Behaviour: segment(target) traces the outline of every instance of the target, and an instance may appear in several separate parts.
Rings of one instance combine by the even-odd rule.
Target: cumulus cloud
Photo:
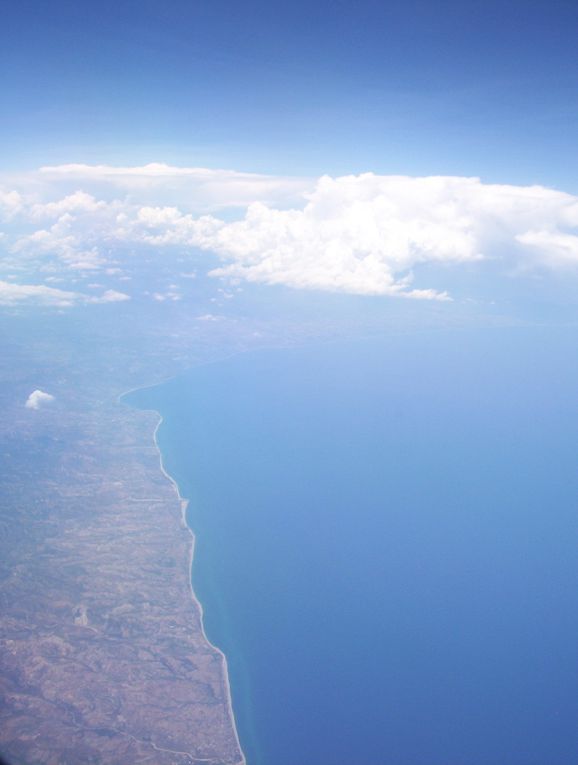
[[[36,203],[31,206],[29,213],[29,217],[33,220],[40,220],[45,219],[58,218],[67,213],[93,213],[106,207],[106,203],[95,199],[92,195],[81,191],[77,191],[56,201],[44,203]]]
[[[217,276],[303,288],[366,294],[397,295],[421,299],[448,299],[447,291],[411,288],[414,272],[422,264],[447,267],[500,257],[509,267],[522,261],[526,267],[539,265],[554,268],[578,262],[578,238],[573,231],[578,225],[578,197],[541,187],[522,187],[482,184],[479,179],[444,177],[414,178],[366,174],[339,178],[322,177],[301,210],[278,210],[257,202],[249,207],[244,219],[228,224],[211,217],[194,220],[183,218],[174,221],[170,235],[188,235],[195,245],[218,253],[226,264],[212,271]],[[536,232],[536,222],[543,226]]]
[[[31,233],[17,238],[11,248],[12,252],[25,258],[48,262],[55,260],[68,269],[83,271],[94,271],[106,265],[105,259],[101,256],[99,247],[102,243],[102,237],[106,229],[105,221],[96,221],[94,217],[85,215],[80,218],[68,212],[64,212],[53,225],[45,229],[38,229]]]
[[[182,295],[178,291],[174,290],[168,290],[165,292],[156,292],[151,295],[154,301],[160,302],[171,301],[176,302],[182,300]]]
[[[58,198],[25,202],[22,195],[11,199],[10,205],[33,228],[5,242],[14,258],[36,266],[40,270],[119,273],[117,252],[142,250],[143,245],[160,257],[167,248],[192,251],[190,270],[198,269],[193,250],[211,251],[219,260],[209,274],[217,278],[327,291],[441,300],[450,300],[449,289],[459,271],[472,265],[511,276],[535,268],[578,274],[578,197],[545,187],[484,184],[478,178],[382,176],[369,173],[335,178],[327,176],[308,181],[200,168],[175,168],[158,163],[137,168],[77,165],[44,168],[37,174],[57,187],[62,179],[79,185],[77,189]],[[100,198],[94,191],[104,186],[131,192],[125,198]],[[245,209],[234,221],[217,210],[221,206],[234,203]],[[151,288],[156,300],[178,299],[162,290]],[[162,204],[167,188],[176,198],[175,204]],[[422,283],[435,272],[435,285]],[[196,199],[194,212],[190,206],[191,194]],[[142,203],[148,197],[156,203]]]
[[[111,303],[124,302],[131,299],[129,295],[112,289],[108,289],[100,296],[96,297],[82,296],[86,302],[95,303]]]
[[[54,401],[54,396],[50,394],[39,389],[35,389],[29,396],[25,403],[25,407],[33,410],[37,410],[43,405],[50,402]]]
[[[11,191],[0,188],[0,220],[4,222],[11,220],[13,217],[21,211],[23,204],[23,200],[21,194],[13,190]]]

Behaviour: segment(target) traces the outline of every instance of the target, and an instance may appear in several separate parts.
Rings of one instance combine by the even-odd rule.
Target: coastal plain
[[[119,401],[119,394],[135,383],[152,381],[210,354],[215,341],[186,330],[146,352],[146,336],[105,343],[106,318],[97,330],[80,322],[74,331],[59,331],[59,316],[44,317],[43,329],[25,344],[13,336],[26,331],[22,317],[11,328],[14,341],[5,345],[2,363],[3,376],[1,446],[3,461],[2,500],[0,520],[0,597],[2,616],[0,632],[0,755],[17,765],[77,765],[81,763],[180,765],[237,765],[244,762],[231,710],[225,657],[204,638],[200,607],[192,595],[190,573],[193,538],[184,521],[184,504],[162,469],[153,436],[160,416],[133,409]],[[53,394],[55,400],[34,411],[23,406],[30,392],[38,387]]]

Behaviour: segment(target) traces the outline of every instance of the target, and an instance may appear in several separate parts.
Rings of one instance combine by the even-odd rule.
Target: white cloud
[[[578,197],[539,186],[488,185],[475,178],[380,176],[369,173],[314,181],[199,168],[176,168],[158,163],[136,168],[78,165],[43,168],[37,175],[53,193],[66,181],[77,188],[64,196],[30,200],[21,194],[9,197],[11,207],[29,228],[7,238],[5,247],[11,254],[10,269],[17,264],[35,272],[122,274],[126,265],[122,252],[135,252],[129,271],[138,272],[138,253],[145,245],[161,259],[167,247],[213,252],[220,260],[210,275],[228,280],[277,284],[302,289],[445,300],[461,269],[473,263],[480,269],[492,267],[494,274],[522,275],[528,269],[548,269],[578,274]],[[219,207],[233,204],[244,206],[244,215],[235,221],[216,214]],[[172,295],[153,284],[150,289],[157,300],[178,299],[181,294],[174,290]],[[184,274],[199,268],[192,252],[190,266],[179,265]],[[110,189],[127,191],[126,199],[110,198]],[[105,294],[93,302],[125,299]],[[434,273],[436,286],[421,283]],[[94,191],[108,189],[105,200]],[[30,232],[30,225],[41,221],[41,227]],[[172,194],[175,204],[164,203]]]
[[[105,265],[105,261],[101,255],[97,246],[94,242],[95,237],[99,240],[106,228],[101,222],[97,223],[92,216],[84,216],[81,220],[67,211],[48,229],[39,229],[30,234],[18,238],[12,246],[12,251],[29,259],[38,259],[46,261],[56,258],[65,268],[80,271],[94,271]]]
[[[32,205],[29,211],[29,217],[33,220],[37,220],[59,218],[66,213],[93,213],[106,207],[106,202],[96,200],[93,196],[82,191],[77,191],[54,202],[42,203],[36,203]]]
[[[110,303],[123,302],[131,299],[129,295],[112,289],[108,289],[100,297],[95,297],[83,296],[86,302],[95,303]]]
[[[1,188],[0,189],[0,221],[9,221],[22,210],[23,200],[21,194],[16,191],[7,191]]]
[[[78,302],[79,297],[78,293],[62,290],[44,285],[16,284],[10,282],[0,281],[0,305],[9,306],[17,305],[25,303],[63,307],[68,307]]]
[[[171,301],[176,302],[182,300],[182,295],[178,291],[172,290],[168,290],[165,292],[156,292],[152,294],[152,297],[155,301],[160,302]]]
[[[446,291],[411,288],[414,270],[423,264],[447,267],[499,257],[508,261],[508,267],[520,259],[527,265],[554,267],[574,259],[576,244],[574,237],[560,232],[558,228],[578,225],[578,199],[568,194],[540,187],[520,187],[482,184],[478,179],[445,177],[414,178],[366,174],[339,178],[322,177],[302,210],[278,210],[259,203],[250,206],[243,220],[226,224],[213,219],[181,222],[172,230],[188,228],[191,239],[197,246],[215,251],[225,261],[223,266],[212,271],[213,275],[294,287],[366,294],[390,294],[422,299],[448,299]],[[548,237],[531,234],[538,220],[547,226]],[[539,260],[534,250],[538,244],[542,244]]]
[[[524,245],[535,248],[541,261],[546,265],[555,266],[578,266],[578,236],[573,234],[544,230],[531,230],[523,234],[517,236],[517,240]]]
[[[130,167],[118,167],[103,165],[72,164],[40,168],[38,175],[39,179],[54,184],[87,184],[101,188],[106,186],[129,192],[133,200],[151,199],[154,206],[175,204],[190,210],[212,210],[225,207],[244,207],[256,200],[277,204],[285,204],[296,201],[313,184],[310,178],[276,176],[228,170],[197,167],[176,167],[161,163],[151,163],[144,166]]]
[[[54,401],[54,396],[50,394],[39,389],[35,389],[29,396],[25,403],[25,407],[33,410],[37,410],[44,404]]]
[[[0,305],[7,306],[16,306],[24,304],[59,307],[69,307],[81,303],[90,303],[94,304],[116,302],[129,300],[131,296],[109,289],[99,296],[86,295],[78,292],[63,290],[45,285],[19,284],[4,281],[0,281]]]

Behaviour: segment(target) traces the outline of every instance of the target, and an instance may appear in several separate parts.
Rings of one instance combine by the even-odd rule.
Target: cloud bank
[[[562,272],[574,279],[578,274],[578,197],[545,187],[484,184],[478,178],[382,176],[369,173],[335,178],[325,176],[315,180],[289,179],[198,168],[176,168],[155,164],[134,168],[78,165],[44,168],[37,174],[45,184],[72,180],[79,186],[69,194],[51,199],[28,196],[22,188],[0,192],[0,205],[11,221],[21,221],[26,232],[14,235],[6,245],[13,261],[72,272],[109,272],[119,249],[146,247],[161,256],[164,250],[177,247],[189,253],[192,269],[196,269],[195,250],[212,252],[218,259],[210,273],[215,278],[286,286],[301,289],[440,300],[450,300],[449,287],[471,263],[509,278],[537,270]],[[166,187],[184,197],[175,205],[148,203],[151,192],[161,198]],[[95,196],[95,183],[131,192],[124,196]],[[218,211],[233,202],[243,211],[234,221],[223,217]],[[194,188],[197,212],[191,210],[185,191]],[[36,294],[46,300],[59,300],[58,290]],[[435,272],[436,288],[425,280]],[[188,186],[178,186],[184,178]]]
[[[109,189],[120,191],[157,205],[175,204],[187,210],[205,211],[231,207],[244,207],[256,200],[277,205],[286,205],[299,200],[303,192],[311,187],[313,180],[306,178],[268,175],[230,170],[193,167],[176,167],[161,163],[151,163],[143,166],[131,167],[114,167],[103,165],[72,164],[41,167],[36,177],[42,183],[63,188],[95,188],[103,192]]]
[[[302,210],[279,211],[260,204],[251,205],[243,221],[197,230],[196,243],[219,254],[226,263],[213,274],[271,283],[281,283],[300,288],[312,288],[366,294],[394,294],[418,298],[447,298],[447,293],[409,287],[416,269],[423,265],[458,268],[463,264],[479,261],[501,259],[509,269],[514,266],[559,268],[565,266],[578,266],[578,199],[570,195],[540,187],[486,186],[477,179],[442,177],[434,178],[381,177],[367,174],[340,178],[322,177]]]

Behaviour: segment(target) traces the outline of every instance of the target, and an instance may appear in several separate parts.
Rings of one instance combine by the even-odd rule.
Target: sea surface
[[[294,349],[255,352],[194,369],[164,384],[129,395],[129,403],[158,410],[165,419],[157,435],[165,466],[190,502],[188,520],[197,537],[192,584],[204,608],[207,635],[227,655],[235,714],[248,765],[577,765],[578,757],[578,333],[571,329],[524,328],[410,333]]]

